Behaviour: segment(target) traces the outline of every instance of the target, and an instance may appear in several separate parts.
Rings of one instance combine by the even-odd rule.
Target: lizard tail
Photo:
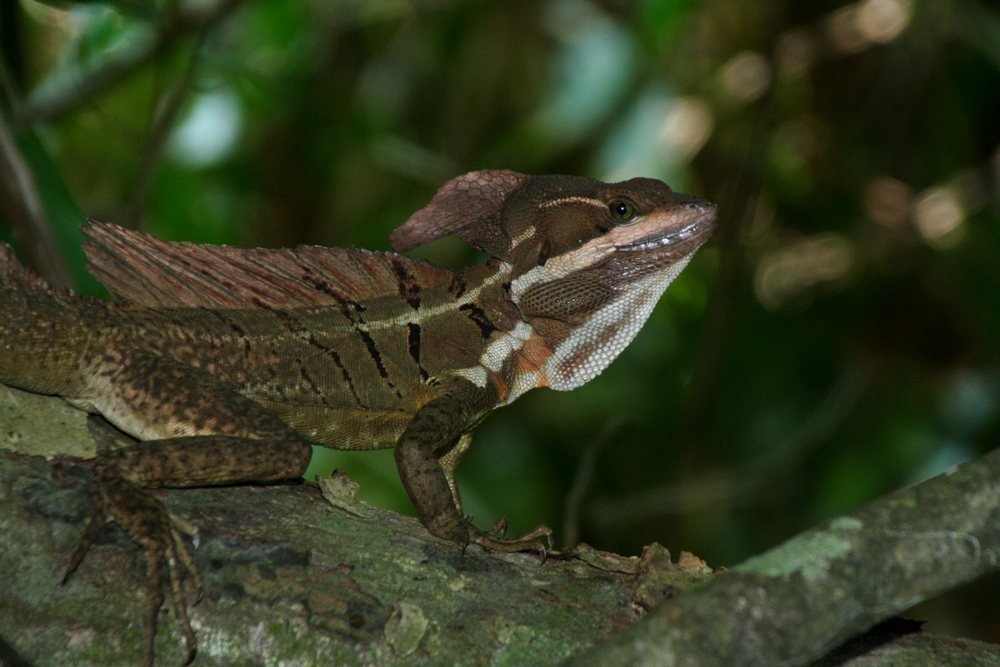
[[[68,390],[65,365],[69,360],[66,355],[75,353],[74,346],[68,344],[71,337],[79,338],[84,312],[95,299],[74,294],[71,290],[60,286],[53,286],[23,266],[10,246],[0,242],[0,383],[40,393],[63,393]]]
[[[0,323],[14,314],[9,311],[19,303],[27,300],[30,294],[44,302],[47,298],[63,308],[90,299],[76,294],[70,289],[57,285],[52,285],[22,265],[12,247],[0,241]]]
[[[11,247],[5,243],[0,243],[0,284],[4,284],[11,280],[18,280],[39,279],[22,265]]]

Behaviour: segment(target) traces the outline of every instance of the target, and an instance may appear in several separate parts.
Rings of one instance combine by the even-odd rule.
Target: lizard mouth
[[[620,246],[616,250],[620,252],[644,252],[664,248],[695,239],[702,243],[709,236],[716,226],[717,212],[714,206],[707,210],[703,210],[691,221],[680,227],[674,227],[646,237],[642,240]]]

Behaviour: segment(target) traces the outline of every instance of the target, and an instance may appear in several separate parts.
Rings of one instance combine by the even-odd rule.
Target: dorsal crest
[[[454,273],[420,260],[393,254],[354,249],[301,246],[295,249],[246,249],[237,247],[163,241],[144,233],[91,219],[91,226],[83,229],[89,240],[84,245],[89,260],[88,269],[116,297],[142,306],[163,308],[200,307],[223,309],[242,309],[254,307],[273,309],[328,306],[392,295],[406,296],[416,284],[425,289],[453,280]]]

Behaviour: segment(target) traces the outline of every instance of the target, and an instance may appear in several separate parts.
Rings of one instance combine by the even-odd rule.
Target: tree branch
[[[888,497],[806,533],[714,579],[705,563],[686,553],[673,565],[665,549],[653,544],[637,559],[580,548],[545,563],[524,554],[493,554],[434,539],[416,521],[362,504],[341,484],[195,489],[158,492],[171,511],[200,527],[200,547],[193,553],[206,581],[206,599],[190,611],[201,649],[195,665],[238,665],[286,659],[336,665],[555,664],[601,640],[607,642],[568,663],[610,665],[802,665],[879,620],[986,571],[997,562],[1000,518],[1000,452]],[[0,572],[8,573],[0,584],[0,662],[13,665],[134,664],[141,652],[144,571],[141,556],[118,528],[108,526],[66,587],[57,585],[90,504],[85,488],[86,461],[58,457],[80,442],[92,445],[84,414],[55,399],[0,387]],[[903,632],[874,632],[841,647],[816,667],[846,666],[1000,664],[1000,646]],[[177,623],[164,612],[157,643],[157,665],[179,664],[185,651]]]
[[[201,3],[194,3],[196,8],[178,11],[167,16],[152,35],[137,39],[115,51],[113,55],[92,59],[77,69],[52,76],[30,93],[26,107],[26,119],[29,123],[53,121],[102,92],[121,82],[134,72],[171,47],[175,42],[191,33],[215,24],[240,4],[243,0],[220,0],[206,9]]]
[[[566,663],[578,667],[593,665],[687,665],[703,667],[739,665],[805,665],[851,637],[896,614],[991,571],[1000,564],[1000,454],[998,450],[920,484],[883,497],[859,509],[829,521],[735,567],[732,572],[691,593],[669,601],[613,639]]]
[[[15,132],[8,123],[4,114],[0,111],[0,210],[10,225],[21,252],[29,264],[37,273],[50,282],[66,286],[72,286],[72,280],[64,258],[55,241],[49,221],[38,192],[34,177],[18,146]]]
[[[140,227],[140,220],[145,207],[150,188],[163,154],[164,148],[185,100],[194,83],[199,61],[213,23],[207,22],[198,32],[188,63],[180,79],[172,88],[163,100],[148,137],[132,200],[121,224],[126,227],[136,229]]]
[[[277,662],[280,658],[309,664],[354,665],[490,664],[552,664],[627,625],[668,591],[681,591],[712,575],[703,562],[689,556],[674,566],[662,546],[648,547],[643,558],[626,558],[580,546],[572,559],[543,561],[533,555],[489,553],[433,538],[417,521],[363,504],[334,485],[296,485],[195,489],[159,492],[170,511],[191,521],[200,528],[200,546],[192,553],[206,582],[206,599],[189,610],[201,646],[195,665],[239,665]],[[62,588],[57,584],[89,511],[85,462],[69,459],[45,460],[74,441],[91,442],[83,414],[54,398],[34,395],[0,386],[0,545],[0,663],[11,653],[36,667],[72,664],[135,665],[142,651],[143,558],[118,528],[106,527],[78,570]],[[177,621],[164,613],[157,642],[157,665],[180,665],[184,656],[184,644]]]

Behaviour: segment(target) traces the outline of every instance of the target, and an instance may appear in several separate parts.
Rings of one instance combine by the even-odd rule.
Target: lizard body
[[[309,463],[312,443],[343,449],[394,448],[401,479],[424,525],[436,536],[500,551],[543,551],[551,531],[543,525],[519,538],[504,537],[502,522],[489,531],[479,530],[463,515],[453,472],[470,442],[470,431],[487,413],[535,387],[569,390],[595,377],[633,339],[662,293],[713,230],[716,208],[703,200],[673,192],[662,182],[641,178],[614,184],[567,176],[529,176],[506,171],[480,171],[454,179],[390,237],[399,251],[454,233],[492,257],[485,263],[456,273],[396,254],[347,249],[250,250],[159,241],[149,236],[96,222],[87,230],[90,269],[119,300],[107,303],[48,286],[19,265],[10,248],[0,245],[0,382],[34,392],[58,395],[105,418],[143,443],[99,456],[87,483],[96,510],[69,562],[68,578],[105,522],[115,521],[144,549],[148,575],[145,664],[151,665],[157,613],[169,589],[193,659],[196,645],[181,592],[179,567],[202,584],[182,538],[192,527],[169,514],[146,489],[273,481],[300,478]],[[170,579],[162,582],[163,562]]]

